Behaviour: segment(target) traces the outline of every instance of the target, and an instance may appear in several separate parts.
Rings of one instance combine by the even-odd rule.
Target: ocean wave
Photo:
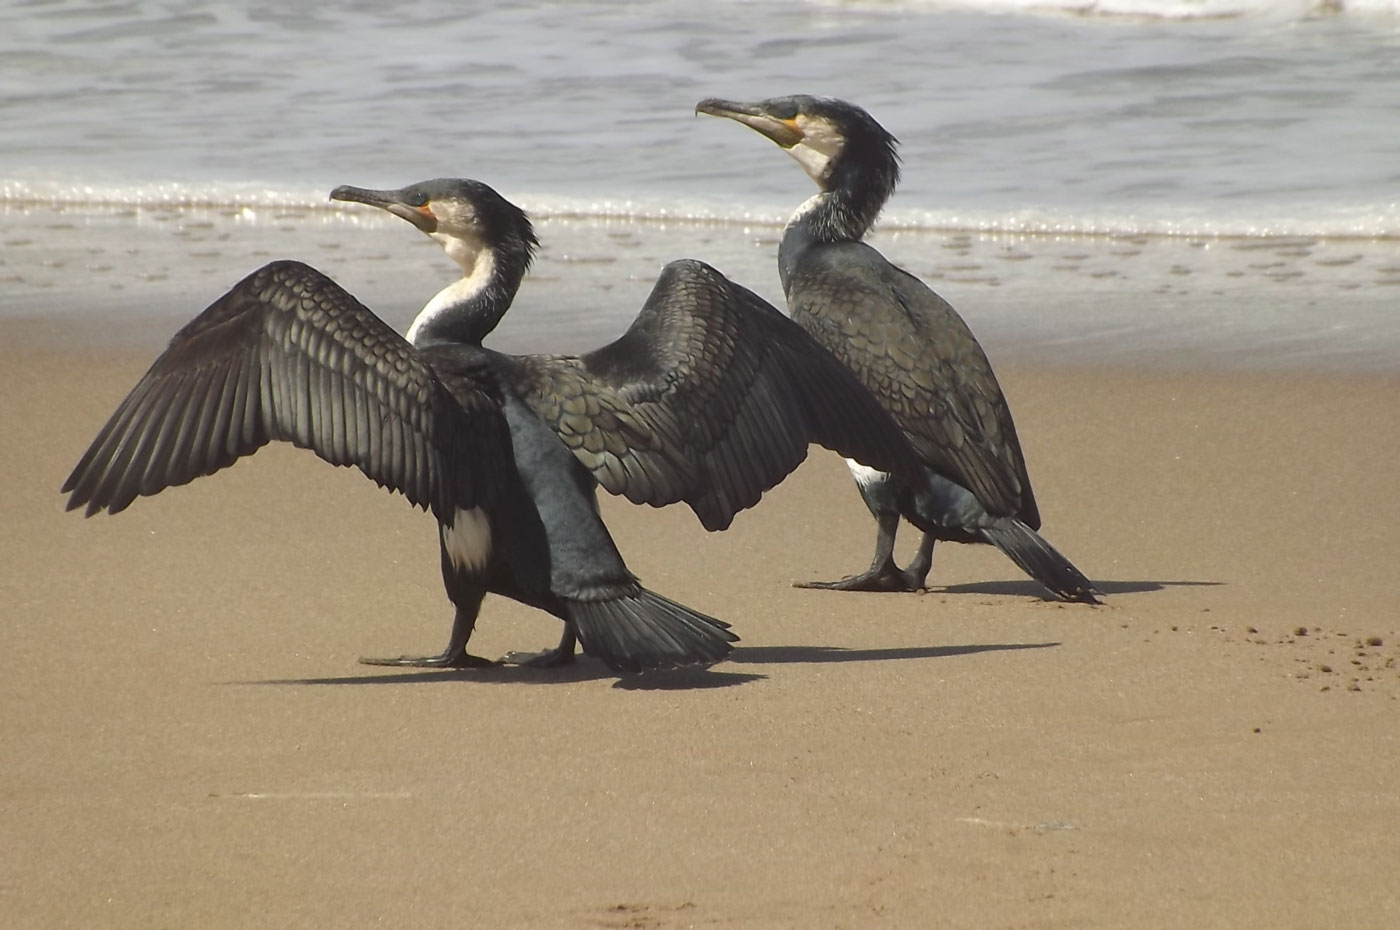
[[[285,207],[305,208],[325,206],[328,193],[310,188],[293,189],[248,182],[188,183],[172,182],[124,184],[79,184],[66,181],[0,180],[0,205],[12,206],[43,205],[89,207],[202,208]]]
[[[1392,20],[1400,19],[1400,0],[825,0],[820,5],[863,8],[925,10],[955,10],[996,14],[1058,14],[1109,19],[1178,21],[1255,18],[1274,21],[1291,21],[1338,16]]]
[[[1234,203],[1227,207],[1146,204],[1112,210],[1056,209],[1032,207],[1012,210],[977,210],[922,207],[897,198],[879,219],[880,230],[1069,236],[1128,236],[1400,239],[1400,201],[1386,204],[1303,204],[1263,207]],[[330,221],[360,222],[380,217],[359,207],[329,201],[327,190],[304,187],[276,187],[251,183],[99,185],[0,181],[0,210],[59,209],[70,211],[206,211],[226,213],[244,223],[283,222],[290,211]],[[733,202],[683,198],[667,200],[637,198],[591,199],[512,190],[504,192],[539,220],[705,224],[780,229],[791,214],[792,204],[761,204],[736,207]]]

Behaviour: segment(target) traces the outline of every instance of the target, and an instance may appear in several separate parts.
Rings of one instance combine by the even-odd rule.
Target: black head
[[[401,217],[438,242],[462,270],[463,278],[439,292],[418,314],[408,332],[409,341],[417,345],[446,342],[477,345],[494,328],[510,306],[532,260],[538,243],[527,214],[487,185],[471,179],[433,179],[396,190],[370,190],[341,185],[331,192],[331,199],[373,205]]]
[[[515,257],[522,274],[529,266],[538,242],[527,214],[486,184],[472,179],[440,178],[417,183],[397,190],[373,190],[347,186],[336,187],[329,196],[332,200],[356,202],[377,206],[407,221],[439,242],[460,265],[464,255],[475,256],[484,247],[501,256]]]
[[[794,95],[747,103],[708,98],[698,103],[695,112],[731,118],[763,134],[791,154],[822,190],[850,190],[876,197],[881,204],[892,193],[900,175],[895,138],[860,106],[835,98]]]

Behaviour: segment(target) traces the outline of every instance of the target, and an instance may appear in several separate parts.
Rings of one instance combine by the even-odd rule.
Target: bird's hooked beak
[[[335,188],[329,196],[332,200],[362,203],[378,207],[407,221],[423,232],[430,234],[437,230],[438,220],[431,208],[431,202],[425,201],[418,205],[414,203],[423,199],[421,195],[415,198],[410,194],[411,188],[396,190],[373,190],[344,185]]]
[[[755,130],[785,149],[789,149],[803,141],[804,134],[797,124],[796,118],[782,119],[768,113],[761,104],[748,104],[716,98],[706,98],[696,105],[695,113],[724,117],[737,121]]]

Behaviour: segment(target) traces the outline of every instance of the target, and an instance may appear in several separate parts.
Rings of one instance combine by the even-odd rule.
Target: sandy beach
[[[620,681],[590,658],[562,671],[399,672],[357,665],[357,656],[439,650],[450,627],[431,520],[355,475],[283,446],[109,518],[65,514],[58,486],[100,424],[152,359],[150,351],[67,345],[15,325],[0,351],[7,531],[1,539],[6,652],[0,721],[0,910],[11,927],[523,927],[1381,928],[1400,922],[1400,619],[1400,504],[1393,464],[1400,450],[1400,378],[1002,365],[1045,518],[1045,534],[1102,585],[1104,607],[1056,604],[992,549],[942,546],[926,595],[849,594],[794,590],[792,580],[841,576],[867,564],[874,529],[839,460],[822,450],[725,534],[706,535],[689,512],[603,501],[605,517],[631,567],[651,588],[730,621],[743,638],[731,661],[704,672]],[[555,619],[492,597],[472,644],[483,655],[551,645],[559,633]]]
[[[50,1],[0,6],[0,475],[0,930],[1396,930],[1400,921],[1400,173],[1395,164],[1400,0],[998,0],[842,2],[386,2],[345,6]],[[530,213],[541,244],[514,307],[486,343],[503,352],[587,352],[625,331],[668,260],[698,258],[782,307],[776,257],[788,218],[818,190],[791,157],[741,124],[696,113],[697,100],[838,93],[899,138],[900,182],[866,241],[952,302],[991,356],[1013,410],[1048,539],[1103,589],[1102,606],[1056,602],[993,548],[940,545],[925,593],[855,594],[793,588],[866,569],[876,529],[841,460],[821,448],[725,533],[707,534],[688,508],[642,508],[603,494],[601,512],[630,568],[652,590],[730,623],[742,641],[714,668],[621,679],[587,656],[563,669],[418,670],[358,663],[358,657],[440,652],[452,628],[434,520],[362,477],[283,444],[112,516],[65,512],[60,486],[102,425],[181,325],[267,261],[296,258],[323,270],[398,331],[462,270],[414,225],[371,205],[327,200],[336,185],[394,189],[431,177],[475,177]],[[470,646],[483,657],[555,646],[561,622],[510,600],[488,596]],[[799,162],[832,184],[889,143],[844,144],[820,121],[803,121]],[[875,189],[891,168],[867,162]]]

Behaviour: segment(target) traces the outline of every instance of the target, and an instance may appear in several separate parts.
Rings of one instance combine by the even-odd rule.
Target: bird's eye
[[[768,108],[770,115],[781,120],[791,120],[797,117],[799,109],[796,103],[790,99],[773,101]]]
[[[415,207],[420,207],[424,206],[428,203],[430,198],[424,193],[419,191],[415,191],[408,194],[405,199],[406,203],[410,206]]]

